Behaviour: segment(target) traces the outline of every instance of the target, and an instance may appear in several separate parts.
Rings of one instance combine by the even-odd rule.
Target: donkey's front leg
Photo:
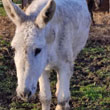
[[[57,89],[56,94],[58,102],[58,104],[56,108],[56,110],[69,110],[70,108],[69,104],[70,96],[70,89],[69,91],[70,83],[70,79],[72,75],[73,71],[72,70],[72,66],[69,65],[71,64],[66,64],[62,66],[61,67],[57,75],[58,80],[57,78],[58,81],[56,87]]]
[[[40,100],[42,104],[42,110],[50,110],[51,98],[50,84],[49,81],[48,73],[45,71],[41,76],[39,79],[40,91]]]

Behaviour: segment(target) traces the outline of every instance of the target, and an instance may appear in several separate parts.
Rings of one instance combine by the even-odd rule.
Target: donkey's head
[[[34,95],[36,91],[36,88],[37,82],[39,78],[45,67],[47,60],[46,46],[45,33],[45,29],[44,31],[45,26],[52,18],[54,14],[56,5],[55,6],[55,2],[53,0],[49,0],[45,7],[43,8],[35,20],[36,21],[32,21],[30,16],[28,16],[18,7],[10,0],[2,0],[4,7],[7,13],[10,18],[14,23],[16,26],[16,32],[13,40],[11,45],[15,50],[15,57],[14,57],[16,68],[18,81],[17,94],[20,97],[24,100],[25,99],[27,99]]]

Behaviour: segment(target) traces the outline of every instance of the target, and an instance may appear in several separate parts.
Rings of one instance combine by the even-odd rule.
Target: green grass
[[[0,7],[0,16],[6,16],[6,13],[3,7],[1,5]]]
[[[103,98],[103,94],[107,91],[105,91],[105,87],[96,86],[95,84],[89,84],[91,85],[83,86],[81,87],[80,90],[82,93],[84,98],[87,98],[89,100],[96,101],[96,99],[102,99]]]
[[[76,106],[75,105],[75,110],[110,110],[110,74],[110,49],[109,51],[110,46],[109,44],[103,45],[104,44],[100,44],[90,45],[88,42],[88,44],[79,55],[77,61],[76,59],[75,68],[75,76],[73,76],[71,83],[71,85],[73,84],[73,86],[71,86],[71,90],[72,94],[72,100],[80,104]],[[73,105],[77,104],[73,102]],[[78,84],[74,84],[74,83],[78,82],[76,83]]]
[[[110,77],[110,67],[109,69],[110,60],[109,55],[110,57],[110,52],[108,48],[109,48],[110,45],[95,45],[95,48],[89,45],[89,42],[85,49],[80,53],[77,60],[76,59],[75,68],[75,72],[71,80],[71,95],[72,95],[70,103],[71,103],[72,109],[74,108],[74,110],[110,110],[109,108],[110,106],[110,89],[109,85]],[[12,91],[15,91],[16,84],[16,80],[15,76],[8,75],[6,74],[9,69],[9,66],[4,65],[0,65],[0,77],[7,77],[0,81],[0,90],[2,90],[6,95],[8,92],[9,96],[12,94]],[[39,102],[39,100],[38,99],[36,103],[34,102],[29,103],[10,101],[9,105],[10,110],[41,110],[41,106]],[[51,75],[51,82],[52,94],[54,95],[55,92],[56,76]],[[9,48],[10,46],[10,44],[5,41],[2,37],[0,42],[2,47],[6,47]],[[2,63],[4,64],[6,57],[7,56],[0,56],[1,60],[3,61]],[[53,100],[53,104],[54,102],[56,104],[56,100],[54,96]],[[6,107],[3,108],[3,104],[1,108],[4,109],[4,110],[8,108]],[[52,106],[54,109],[55,105]],[[14,77],[14,81],[13,79]]]
[[[2,4],[0,4],[0,16],[6,16],[6,13],[4,9]],[[21,4],[21,0],[14,0],[14,3],[19,4]]]
[[[13,0],[14,3],[21,4],[21,0]]]
[[[70,104],[72,109],[71,110],[110,110],[110,44],[94,43],[95,42],[90,40],[86,46],[78,56],[78,57],[75,63],[75,71],[71,80],[71,88],[70,86],[71,93],[71,97]],[[13,62],[13,54],[11,51],[9,40],[2,37],[0,37],[0,85],[0,96],[2,96],[2,103],[0,107],[0,110],[41,110],[41,105],[38,99],[38,91],[36,100],[29,103],[25,103],[21,101],[12,100],[12,98],[16,88],[16,83],[15,68]],[[50,79],[51,81],[51,88],[53,96],[54,96],[52,100],[52,110],[54,110],[56,103],[55,92],[56,76],[54,72],[54,75],[52,70]],[[14,71],[14,75],[12,74]],[[11,55],[8,54],[10,53]]]

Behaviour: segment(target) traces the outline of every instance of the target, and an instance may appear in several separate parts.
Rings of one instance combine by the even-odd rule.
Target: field
[[[71,94],[72,96],[70,101],[71,109],[72,110],[110,110],[110,16],[108,13],[104,13],[96,12],[98,13],[94,13],[96,24],[91,26],[90,35],[86,46],[81,52],[76,60],[75,65],[75,70],[72,78],[71,79],[71,88],[70,86]],[[16,77],[15,64],[14,66],[13,55],[14,57],[13,51],[11,48],[10,44],[13,37],[15,28],[14,24],[10,21],[5,12],[2,6],[0,6],[0,110],[41,110],[41,105],[39,101],[38,94],[39,89],[36,93],[36,99],[30,102],[26,103],[16,98],[16,81],[17,81]],[[51,88],[53,96],[51,107],[51,110],[54,110],[56,105],[55,90],[56,78],[57,77],[52,74],[54,71],[52,71],[50,79],[51,83]]]

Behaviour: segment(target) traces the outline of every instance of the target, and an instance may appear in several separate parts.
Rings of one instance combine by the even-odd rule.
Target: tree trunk
[[[109,1],[109,14],[110,12],[110,0]]]

